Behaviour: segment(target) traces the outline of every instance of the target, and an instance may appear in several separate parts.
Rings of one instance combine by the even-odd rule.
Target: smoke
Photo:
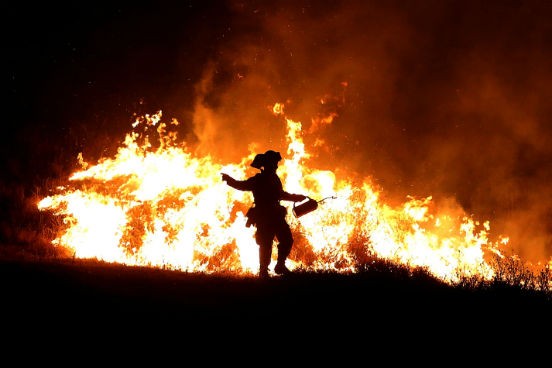
[[[514,251],[532,261],[549,259],[552,255],[551,199],[552,129],[549,125],[551,113],[552,47],[551,4],[547,2],[389,2],[309,1],[272,4],[239,1],[229,3],[233,19],[224,34],[225,40],[205,67],[201,80],[196,86],[196,99],[193,117],[193,134],[198,152],[233,162],[254,150],[276,149],[285,152],[285,131],[281,119],[272,116],[268,111],[275,102],[285,102],[287,117],[304,122],[305,139],[317,167],[372,176],[391,200],[401,200],[407,195],[428,196],[458,203],[469,213],[482,220],[490,219],[493,233],[509,234]]]
[[[386,45],[409,42],[400,35],[407,33],[399,15],[380,10],[372,12],[363,5],[363,14],[355,14],[356,10],[339,3],[327,2],[311,6],[307,3],[296,5],[234,4],[234,24],[228,27],[227,41],[205,69],[203,78],[197,86],[197,99],[194,119],[195,131],[203,151],[228,154],[227,146],[242,152],[247,142],[255,141],[262,145],[281,149],[285,147],[284,128],[280,119],[271,119],[267,113],[275,102],[285,102],[287,116],[303,122],[308,131],[317,130],[317,136],[328,142],[320,154],[326,153],[328,165],[332,167],[336,159],[342,160],[351,154],[357,156],[352,161],[358,162],[363,153],[347,152],[343,147],[352,144],[357,148],[362,148],[361,136],[368,136],[366,131],[374,124],[387,125],[385,101],[390,101],[394,78],[388,78],[397,68],[396,62],[387,56]],[[324,124],[319,121],[335,113],[341,120],[340,124]],[[305,139],[314,143],[315,137],[306,135]],[[385,23],[388,29],[386,33],[379,32]],[[344,28],[343,23],[348,19],[352,22]],[[381,12],[390,13],[385,17],[381,17]],[[364,47],[367,41],[371,47]],[[353,99],[346,101],[352,95]]]

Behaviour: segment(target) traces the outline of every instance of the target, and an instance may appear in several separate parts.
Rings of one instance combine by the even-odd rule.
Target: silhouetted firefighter
[[[243,181],[236,180],[226,174],[222,174],[222,178],[230,186],[241,191],[253,191],[255,206],[250,208],[247,214],[248,219],[247,226],[256,225],[256,241],[259,246],[260,276],[267,277],[272,251],[272,243],[275,236],[278,241],[278,257],[274,272],[278,274],[289,274],[290,270],[286,267],[285,262],[291,250],[293,243],[293,238],[290,228],[285,219],[286,210],[278,201],[283,200],[297,202],[305,200],[306,196],[298,194],[291,194],[284,191],[280,180],[276,173],[281,156],[278,152],[270,150],[262,154],[257,154],[250,166],[262,170],[258,174]]]

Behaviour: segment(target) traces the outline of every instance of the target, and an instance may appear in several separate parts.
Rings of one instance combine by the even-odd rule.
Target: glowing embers
[[[142,133],[130,132],[115,157],[102,159],[96,165],[88,164],[79,156],[83,169],[75,173],[57,195],[45,198],[38,204],[41,210],[51,209],[63,217],[65,223],[53,243],[73,251],[76,257],[91,257],[119,263],[159,266],[192,271],[221,272],[256,272],[258,267],[258,247],[254,240],[254,229],[245,227],[245,214],[253,199],[249,193],[232,190],[221,181],[220,173],[224,172],[243,180],[255,151],[239,163],[223,166],[208,157],[195,157],[167,126],[158,114],[137,119],[133,126],[135,130],[142,129]],[[290,268],[301,267],[316,270],[354,271],[367,253],[413,266],[424,267],[441,279],[454,283],[460,275],[478,275],[484,278],[492,277],[493,271],[483,258],[486,248],[498,253],[498,245],[488,241],[489,223],[480,225],[457,211],[438,211],[432,207],[432,198],[418,199],[411,198],[401,206],[393,207],[381,202],[380,194],[367,179],[357,186],[349,180],[337,180],[333,172],[319,170],[309,166],[309,157],[303,141],[302,123],[285,117],[283,104],[276,104],[269,109],[286,123],[288,151],[278,171],[286,190],[295,193],[304,193],[315,199],[337,196],[298,220],[288,210],[288,219],[294,232],[295,244],[291,256]],[[149,139],[149,133],[157,136],[155,148]]]

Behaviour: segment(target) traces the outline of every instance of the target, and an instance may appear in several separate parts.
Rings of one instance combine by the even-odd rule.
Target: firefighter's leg
[[[260,226],[258,226],[256,234],[256,241],[259,246],[259,273],[262,277],[268,275],[268,267],[271,261],[272,245],[274,234],[270,229]]]
[[[275,272],[279,274],[285,274],[290,272],[285,265],[285,262],[291,251],[293,243],[293,237],[290,228],[284,218],[279,225],[276,230],[276,236],[279,242],[278,247],[278,259],[277,264],[275,268]]]

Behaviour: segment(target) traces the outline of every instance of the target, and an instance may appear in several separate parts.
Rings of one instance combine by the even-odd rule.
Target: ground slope
[[[170,330],[190,333],[222,333],[230,336],[246,334],[256,335],[256,331],[294,331],[300,335],[315,333],[349,334],[369,332],[378,338],[419,335],[447,338],[464,334],[485,334],[546,325],[552,315],[552,302],[546,295],[501,285],[480,289],[450,287],[421,272],[408,272],[403,268],[371,267],[357,274],[313,273],[303,272],[287,277],[274,277],[268,280],[231,275],[208,275],[162,270],[144,267],[132,267],[87,260],[35,261],[0,261],[2,296],[2,313],[5,323],[15,329],[37,332],[52,329],[67,329],[81,332],[88,327],[109,329]]]

